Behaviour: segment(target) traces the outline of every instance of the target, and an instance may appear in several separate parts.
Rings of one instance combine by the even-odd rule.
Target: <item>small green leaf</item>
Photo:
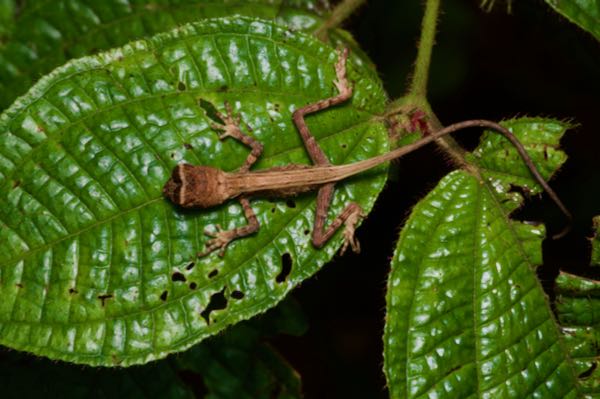
[[[24,2],[15,23],[15,29],[10,41],[2,45],[3,27],[9,28],[8,24],[3,24],[3,15],[8,15],[11,0],[0,0],[0,109],[6,108],[17,96],[22,94],[40,77],[68,60],[126,44],[131,41],[148,37],[186,23],[203,19],[236,15],[244,15],[273,20],[297,30],[313,31],[327,14],[318,0],[238,0],[230,1],[196,0],[175,1],[163,0],[104,0],[100,1],[90,0],[29,0]],[[12,28],[12,11],[10,18]]]
[[[541,243],[544,233],[543,226],[514,221],[508,217],[523,201],[520,193],[511,191],[513,186],[537,192],[537,187],[508,141],[499,135],[488,133],[469,159],[483,180],[465,171],[455,171],[446,176],[430,194],[416,205],[400,236],[392,263],[387,296],[387,320],[384,339],[385,371],[392,398],[436,397],[441,398],[521,398],[532,397],[555,398],[576,397],[575,378],[557,326],[534,270],[541,262]],[[551,120],[525,118],[504,122],[523,143],[541,172],[548,177],[566,158],[556,147],[568,125]]]
[[[239,168],[250,150],[235,140],[220,141],[200,103],[207,102],[222,111],[226,100],[252,129],[250,133],[266,147],[255,169],[292,163],[311,163],[290,115],[296,108],[336,94],[334,66],[337,52],[315,39],[262,20],[237,17],[194,24],[99,55],[73,61],[46,77],[0,117],[0,335],[0,344],[48,357],[93,365],[128,365],[150,361],[187,348],[237,322],[272,308],[294,287],[313,274],[335,254],[342,241],[339,233],[322,250],[315,250],[309,240],[314,218],[315,194],[304,195],[292,201],[255,200],[252,204],[262,228],[257,235],[233,242],[222,259],[215,254],[196,259],[208,239],[203,233],[207,226],[239,227],[247,222],[236,201],[208,211],[181,211],[163,197],[162,188],[175,165],[181,162],[216,166],[228,170]],[[386,99],[379,81],[349,61],[349,78],[354,84],[354,94],[350,102],[308,117],[309,128],[333,163],[344,163],[370,157],[388,150],[387,131],[377,115],[383,112]],[[383,166],[338,186],[330,214],[337,214],[352,199],[369,212],[386,179]]]
[[[554,10],[570,21],[593,35],[598,40],[600,40],[600,0],[545,0]]]

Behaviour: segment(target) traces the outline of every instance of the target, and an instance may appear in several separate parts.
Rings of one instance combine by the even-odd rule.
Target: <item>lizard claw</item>
[[[203,257],[216,250],[220,249],[219,254],[220,257],[223,257],[227,246],[230,242],[236,238],[236,230],[223,230],[220,225],[215,225],[216,230],[215,232],[207,231],[205,229],[205,234],[212,237],[206,244],[206,248],[204,251],[197,254],[198,257]]]
[[[218,136],[221,141],[228,137],[239,138],[242,134],[239,126],[240,122],[240,118],[238,115],[234,115],[232,108],[229,102],[225,102],[226,114],[216,111],[216,115],[224,122],[222,123],[210,122],[210,126],[215,130],[223,132],[218,135]]]
[[[349,245],[351,247],[353,252],[358,253],[360,252],[360,245],[359,241],[355,238],[354,233],[355,235],[356,226],[360,220],[365,217],[365,214],[359,209],[354,212],[346,219],[345,223],[345,227],[343,233],[344,241],[340,252],[343,256]]]

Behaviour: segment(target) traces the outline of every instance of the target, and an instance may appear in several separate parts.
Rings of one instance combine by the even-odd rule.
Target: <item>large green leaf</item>
[[[581,389],[590,398],[600,396],[600,370],[598,366],[600,358],[600,281],[589,278],[578,276],[562,271],[556,279],[556,311],[571,356]],[[600,262],[599,254],[600,248],[600,217],[593,218],[596,232],[592,242],[591,266],[597,266]]]
[[[127,365],[146,362],[186,348],[240,320],[247,319],[275,305],[297,284],[314,274],[338,250],[342,236],[338,235],[319,251],[310,244],[315,202],[313,193],[291,201],[256,201],[252,203],[262,227],[257,235],[232,243],[222,259],[215,254],[196,260],[206,241],[204,227],[218,223],[227,229],[246,223],[238,203],[232,202],[211,211],[184,212],[165,200],[160,192],[173,167],[180,162],[211,165],[233,170],[241,165],[249,149],[232,140],[221,141],[209,126],[208,103],[220,109],[227,100],[251,127],[253,136],[265,144],[265,151],[256,168],[309,161],[290,114],[300,106],[337,93],[333,84],[336,51],[312,38],[260,20],[237,17],[194,24],[104,54],[71,62],[45,78],[0,117],[0,344],[58,359],[95,365]],[[309,117],[308,123],[321,146],[335,164],[371,157],[388,149],[387,133],[377,114],[383,111],[386,99],[378,80],[349,63],[349,77],[355,89],[351,102]],[[338,187],[331,212],[339,212],[351,198],[369,211],[386,178],[381,167]]]
[[[19,95],[23,94],[39,77],[72,58],[79,57],[126,44],[132,40],[145,38],[186,23],[208,18],[236,15],[243,15],[271,19],[298,30],[312,31],[326,14],[326,8],[317,0],[161,0],[31,0],[24,2],[15,22],[15,28],[10,41],[2,45],[3,27],[13,27],[2,23],[4,13],[12,19],[12,1],[0,0],[0,109],[6,107]]]
[[[384,339],[385,370],[392,398],[436,397],[441,398],[559,398],[576,396],[574,375],[545,295],[536,277],[535,267],[541,263],[541,243],[544,233],[543,226],[511,220],[508,215],[522,203],[523,197],[512,188],[517,187],[536,193],[539,189],[509,142],[499,135],[490,133],[483,137],[480,145],[468,158],[473,172],[455,171],[446,176],[430,194],[416,205],[400,236],[392,263],[387,296],[387,320]],[[567,128],[566,124],[550,120],[525,118],[504,122],[523,143],[544,176],[548,177],[566,158],[558,149],[558,141]]]
[[[306,321],[299,307],[293,301],[285,300],[278,306],[261,316],[239,324],[229,329],[223,334],[205,341],[182,354],[141,367],[94,369],[37,358],[21,353],[0,351],[0,385],[3,399],[44,397],[49,398],[160,398],[164,399],[187,398],[237,399],[248,398],[290,399],[300,397],[300,380],[298,375],[263,339],[280,333],[300,335],[306,331]]]
[[[600,40],[600,0],[545,0],[554,10],[572,22],[593,35],[598,40]]]

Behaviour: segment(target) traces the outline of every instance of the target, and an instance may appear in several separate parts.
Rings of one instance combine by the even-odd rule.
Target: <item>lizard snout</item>
[[[166,183],[163,189],[164,195],[175,204],[187,208],[209,208],[220,204],[229,199],[226,188],[226,174],[219,169],[206,166],[198,166],[182,163],[175,167],[170,178]]]

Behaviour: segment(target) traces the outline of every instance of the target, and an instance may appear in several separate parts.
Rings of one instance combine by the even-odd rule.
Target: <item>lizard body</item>
[[[225,132],[219,136],[221,140],[229,136],[241,141],[252,149],[245,162],[236,172],[230,173],[208,166],[180,164],[175,167],[163,190],[166,196],[174,203],[186,208],[212,208],[238,196],[249,225],[223,232],[218,225],[216,233],[205,232],[214,237],[208,242],[206,250],[198,255],[203,256],[217,249],[223,254],[226,247],[232,240],[254,233],[260,228],[248,200],[248,196],[285,197],[319,189],[312,243],[319,248],[345,223],[343,252],[349,244],[355,251],[359,251],[359,245],[354,236],[354,230],[363,213],[358,203],[351,203],[325,228],[325,222],[336,182],[407,154],[448,134],[469,127],[485,127],[502,134],[513,144],[536,180],[570,220],[569,212],[538,171],[523,146],[509,130],[494,122],[483,120],[473,120],[456,123],[428,135],[413,143],[372,158],[345,165],[332,165],[309,131],[304,121],[304,115],[321,110],[345,101],[351,97],[352,90],[345,77],[346,49],[340,53],[336,68],[338,95],[301,108],[294,112],[293,118],[314,165],[301,165],[293,164],[254,171],[249,169],[262,153],[263,145],[241,131],[239,117],[234,116],[229,104],[225,104],[227,114],[216,113],[225,124],[211,124],[213,128]]]

